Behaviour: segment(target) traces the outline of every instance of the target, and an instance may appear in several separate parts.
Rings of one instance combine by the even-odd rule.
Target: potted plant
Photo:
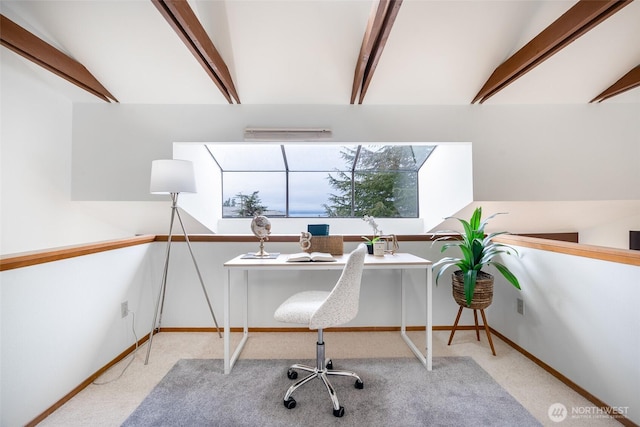
[[[360,236],[365,240],[365,244],[367,248],[369,254],[373,254],[374,252],[373,248],[375,243],[379,241],[381,237],[381,233],[383,233],[379,229],[374,217],[366,215],[364,215],[362,219],[368,223],[372,227],[373,231],[373,237],[369,238],[365,236]]]
[[[482,221],[482,208],[477,206],[469,221],[454,217],[449,217],[445,219],[456,219],[462,224],[464,231],[462,232],[447,230],[440,231],[435,234],[449,234],[434,241],[434,242],[457,239],[443,245],[441,252],[457,247],[460,251],[460,257],[446,257],[433,264],[434,269],[440,267],[436,277],[436,283],[445,270],[451,267],[457,267],[452,276],[454,291],[454,298],[459,305],[482,310],[490,305],[493,292],[493,276],[481,270],[486,266],[493,265],[516,289],[521,289],[518,279],[506,266],[496,261],[495,257],[501,254],[518,253],[509,246],[491,241],[495,237],[508,232],[496,232],[486,235],[484,230],[487,222],[500,213],[494,214]],[[480,289],[480,284],[487,287],[487,289]],[[473,301],[475,296],[478,301]]]

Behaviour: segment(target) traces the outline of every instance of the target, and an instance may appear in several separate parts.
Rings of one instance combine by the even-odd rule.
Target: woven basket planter
[[[480,271],[477,276],[476,284],[473,297],[470,306],[467,306],[464,289],[464,279],[462,271],[458,270],[452,274],[452,291],[454,299],[460,306],[475,309],[484,309],[491,305],[492,302],[494,277],[488,273]]]

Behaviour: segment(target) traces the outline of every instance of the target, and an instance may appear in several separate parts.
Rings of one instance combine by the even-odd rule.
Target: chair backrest
[[[360,244],[355,250],[351,252],[339,279],[331,292],[324,302],[311,317],[309,325],[310,329],[319,329],[346,323],[354,318],[357,314],[358,310],[362,273],[367,248],[364,244]]]

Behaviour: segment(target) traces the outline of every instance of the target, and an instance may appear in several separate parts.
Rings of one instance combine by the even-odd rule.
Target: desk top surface
[[[343,269],[349,254],[333,256],[337,261],[322,262],[324,261],[310,262],[288,262],[287,258],[289,254],[281,254],[276,258],[251,259],[241,258],[247,254],[242,254],[224,263],[224,268],[245,269],[320,269]],[[425,268],[431,265],[431,261],[422,258],[408,253],[395,253],[382,256],[375,256],[368,254],[365,257],[364,269],[381,268]]]

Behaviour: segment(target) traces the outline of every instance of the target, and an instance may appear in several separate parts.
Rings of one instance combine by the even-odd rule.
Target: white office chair
[[[306,291],[295,294],[282,303],[274,314],[276,320],[290,323],[307,324],[310,329],[318,329],[316,361],[315,367],[298,364],[291,365],[287,373],[288,378],[296,379],[298,375],[296,370],[310,372],[310,374],[289,387],[284,397],[284,406],[291,410],[297,405],[292,395],[294,391],[314,378],[318,378],[322,380],[332,400],[334,417],[343,417],[345,408],[340,405],[334,389],[328,379],[328,375],[349,376],[355,378],[355,388],[362,389],[364,385],[360,377],[355,372],[332,370],[333,366],[331,359],[325,361],[325,351],[323,339],[323,329],[329,327],[343,324],[353,319],[358,311],[360,287],[364,260],[367,250],[365,244],[361,244],[350,255],[340,277],[331,292],[323,291]]]

